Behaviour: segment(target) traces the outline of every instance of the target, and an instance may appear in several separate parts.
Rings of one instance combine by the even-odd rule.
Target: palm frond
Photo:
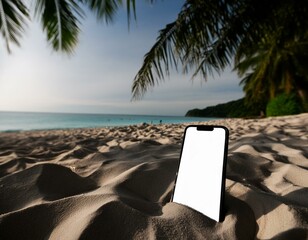
[[[236,63],[234,69],[236,69],[239,76],[239,77],[243,77],[247,72],[255,70],[258,64],[265,58],[265,54],[261,51],[257,53],[259,54],[253,54],[252,56],[248,56],[240,61]]]
[[[251,99],[260,99],[268,97],[273,98],[278,94],[283,92],[288,93],[292,91],[296,91],[304,85],[304,81],[307,81],[308,77],[307,67],[308,61],[308,55],[306,50],[307,46],[305,42],[297,41],[298,36],[295,36],[296,39],[283,38],[278,34],[272,34],[270,37],[264,38],[262,42],[256,43],[258,47],[254,48],[254,52],[249,51],[246,56],[244,53],[236,66],[238,73],[243,76],[246,72],[246,76],[240,83],[244,86],[244,90],[247,96]],[[248,69],[252,70],[251,74],[247,74]],[[263,91],[260,89],[266,89]]]
[[[104,19],[107,23],[113,22],[112,21],[115,14],[119,8],[123,4],[123,0],[89,0],[87,1],[83,1],[88,5],[91,10],[95,12],[96,15],[98,20]],[[130,8],[130,4],[129,3],[128,8]],[[127,1],[130,2],[129,0]]]
[[[136,4],[135,0],[128,0],[126,1],[127,9],[127,15],[128,29],[130,26],[131,12],[133,12],[133,15],[135,20],[137,19],[136,12]]]
[[[29,17],[28,10],[26,6],[24,5],[22,1],[18,0],[13,1],[7,0],[0,0],[0,31],[5,41],[7,51],[10,53],[10,43],[13,43],[19,46],[19,41],[26,26],[26,21]]]
[[[73,52],[73,50],[78,41],[79,27],[79,18],[83,16],[83,12],[77,2],[73,0],[36,0],[35,5],[35,14],[40,17],[41,23],[44,31],[46,31],[47,37],[48,42],[52,45],[53,49],[57,51],[63,51],[69,53]]]
[[[134,80],[132,88],[133,98],[137,99],[142,97],[143,93],[147,91],[149,87],[153,87],[157,82],[158,84],[158,79],[154,77],[153,71],[153,67],[156,75],[157,74],[159,78],[164,78],[164,70],[165,70],[166,74],[169,74],[169,64],[173,63],[176,67],[177,63],[174,57],[175,54],[171,51],[174,51],[173,45],[175,44],[175,40],[173,34],[177,25],[175,21],[172,23],[167,25],[164,29],[160,31],[160,34],[155,44],[145,56],[144,63]],[[159,61],[163,61],[165,65],[165,69],[163,69]],[[171,41],[165,41],[168,37]],[[153,59],[157,59],[157,61],[153,61]]]
[[[126,3],[122,0],[83,0],[83,4],[84,3],[89,6],[90,9],[95,13],[98,20],[103,20],[107,23],[108,23],[112,22],[116,13],[119,9],[119,8],[124,6],[125,3],[126,5],[127,12],[127,16],[128,28],[130,25],[130,21],[133,13],[134,20],[135,19],[136,21],[136,1],[134,0],[126,0]],[[151,0],[152,3],[153,0]]]
[[[132,91],[133,95],[133,99],[140,99],[147,90],[164,79],[165,75],[169,75],[170,69],[173,65],[177,70],[178,63],[181,62],[183,66],[183,70],[191,63],[198,60],[195,55],[187,54],[188,51],[198,51],[197,43],[195,41],[195,45],[191,45],[192,39],[197,39],[198,34],[200,38],[205,37],[199,31],[201,22],[197,20],[198,16],[197,12],[193,3],[195,1],[190,1],[190,3],[186,3],[179,14],[177,20],[169,24],[159,32],[159,36],[157,37],[156,42],[150,50],[145,56],[144,61],[133,82]]]
[[[227,66],[231,64],[231,60],[234,56],[243,38],[248,42],[255,38],[255,33],[250,33],[252,24],[249,22],[256,22],[256,19],[251,17],[251,11],[253,11],[245,1],[241,1],[231,0],[227,1],[221,0],[210,0],[206,1],[198,0],[190,0],[185,3],[180,12],[176,20],[161,30],[155,44],[145,56],[142,66],[134,79],[132,89],[133,99],[140,99],[148,89],[164,79],[165,74],[168,75],[171,66],[175,66],[177,70],[179,65],[184,73],[188,73],[192,72],[192,79],[199,75],[205,80],[210,75],[216,72],[219,73]],[[248,0],[248,2],[253,2],[257,0]]]

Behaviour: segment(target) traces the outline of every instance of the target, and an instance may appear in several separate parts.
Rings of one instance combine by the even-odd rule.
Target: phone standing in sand
[[[228,144],[228,129],[222,126],[193,125],[186,127],[185,131],[179,167],[177,175],[173,194],[172,201],[178,203],[183,204],[192,208],[217,221],[222,221],[224,217],[222,212],[225,188],[225,173]]]

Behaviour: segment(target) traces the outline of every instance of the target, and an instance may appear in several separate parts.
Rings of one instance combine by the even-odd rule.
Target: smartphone
[[[189,125],[185,130],[178,171],[176,176],[175,185],[171,201],[185,205],[198,211],[218,222],[224,220],[223,208],[225,185],[225,174],[228,145],[228,139],[229,133],[227,128],[223,126],[197,125]]]

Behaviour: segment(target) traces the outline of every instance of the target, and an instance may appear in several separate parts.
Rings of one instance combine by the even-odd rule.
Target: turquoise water
[[[41,113],[19,112],[0,112],[0,131],[8,131],[31,130],[56,129],[83,128],[108,127],[117,126],[122,126],[146,123],[150,124],[169,123],[180,123],[200,121],[206,121],[213,120],[213,118],[192,118],[176,116],[160,116],[138,115],[101,114],[79,114],[57,113]]]

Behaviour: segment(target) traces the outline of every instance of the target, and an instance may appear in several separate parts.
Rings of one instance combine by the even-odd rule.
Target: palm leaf
[[[140,99],[148,89],[164,79],[165,75],[169,75],[170,67],[175,66],[177,70],[179,65],[184,73],[188,73],[192,71],[193,78],[199,75],[206,80],[208,75],[216,72],[220,73],[225,67],[231,64],[231,60],[234,56],[241,42],[244,40],[249,43],[256,39],[257,32],[262,32],[262,27],[257,28],[253,23],[263,20],[260,16],[251,13],[255,10],[250,6],[250,2],[257,6],[256,0],[239,1],[233,0],[226,1],[222,0],[210,0],[206,1],[198,0],[190,0],[185,3],[175,21],[167,25],[160,32],[155,44],[145,56],[142,66],[134,79],[132,89],[133,99]],[[251,31],[252,26],[259,31]]]
[[[124,4],[124,0],[83,0],[83,3],[87,4],[91,10],[95,12],[96,15],[98,20],[103,20],[107,23],[113,22],[114,16],[121,6],[122,8]],[[128,27],[129,26],[130,26],[131,13],[133,13],[134,19],[136,19],[136,1],[134,0],[126,0],[127,16]],[[153,0],[149,1],[153,3]]]
[[[19,46],[19,40],[21,37],[26,25],[26,20],[29,16],[27,7],[24,5],[22,1],[18,0],[13,1],[7,0],[0,0],[0,31],[5,41],[6,47],[8,52],[10,53],[10,42],[11,42]]]
[[[90,8],[90,9],[94,11],[97,17],[98,20],[103,19],[108,23],[112,21],[115,13],[123,3],[123,0],[87,0],[89,1],[84,1]]]
[[[166,25],[159,33],[156,42],[150,50],[145,56],[144,61],[134,80],[132,88],[133,99],[140,99],[146,91],[151,87],[152,87],[165,77],[165,74],[169,75],[170,68],[173,66],[177,69],[178,63],[180,60],[183,64],[186,60],[188,55],[185,56],[186,49],[190,48],[190,42],[192,38],[187,38],[191,34],[198,34],[196,30],[189,28],[193,12],[193,4],[186,3],[183,7],[176,21]],[[163,63],[164,67],[160,64]],[[196,24],[199,21],[195,21]]]
[[[174,41],[173,34],[176,27],[176,22],[168,24],[165,29],[161,30],[160,35],[157,40],[157,41],[151,49],[145,56],[144,63],[134,80],[132,88],[133,93],[133,97],[137,99],[142,97],[143,93],[147,91],[149,87],[151,87],[158,83],[158,79],[154,77],[152,69],[154,68],[155,73],[157,74],[159,78],[164,78],[164,71],[161,66],[159,62],[162,61],[165,63],[165,70],[168,75],[169,71],[169,64],[173,63],[177,66],[177,63],[172,52],[174,49],[169,45],[174,45]],[[170,41],[166,41],[166,37],[170,39]],[[153,61],[156,57],[157,61]]]
[[[78,35],[80,30],[78,25],[80,21],[77,19],[83,16],[83,12],[77,2],[73,0],[36,0],[35,5],[35,14],[40,17],[41,23],[42,23],[43,31],[46,31],[47,37],[48,42],[52,45],[53,49],[57,51],[63,51],[68,53],[72,52],[78,40]]]

